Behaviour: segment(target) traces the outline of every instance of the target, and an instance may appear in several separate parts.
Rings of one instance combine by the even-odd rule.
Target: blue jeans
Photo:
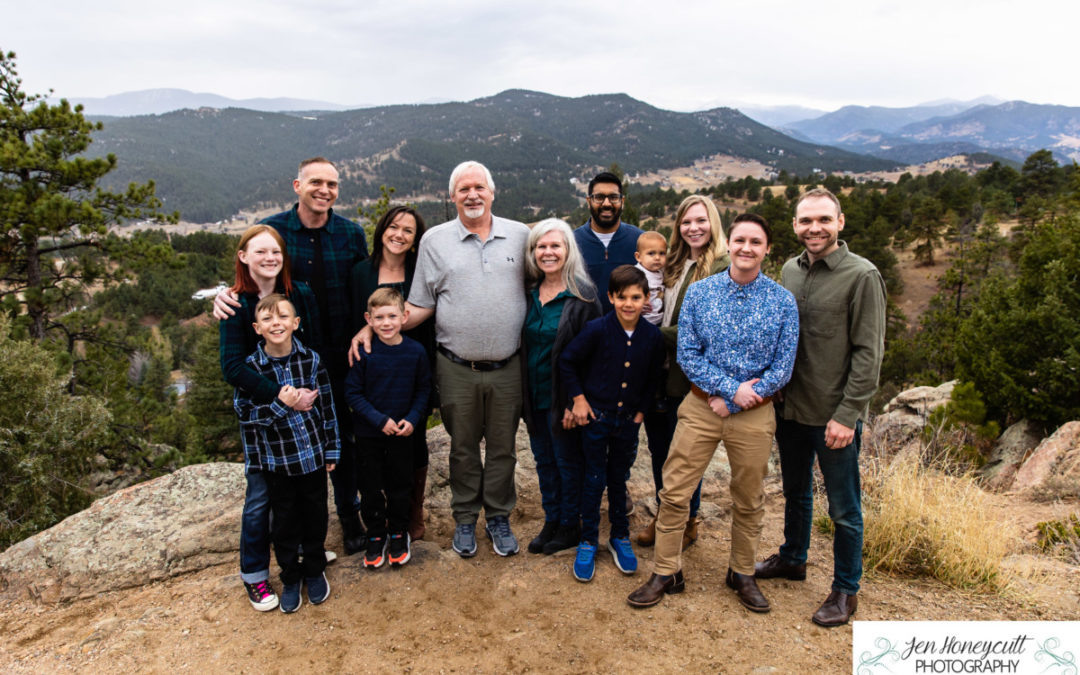
[[[241,560],[241,578],[246,583],[254,584],[269,579],[270,553],[270,522],[271,514],[269,490],[263,472],[246,473],[247,484],[241,522],[240,556]]]
[[[678,419],[678,407],[683,399],[676,397],[664,397],[658,401],[663,409],[651,411],[645,415],[644,422],[651,460],[651,464],[657,507],[660,507],[659,493],[663,486],[663,467],[668,457],[670,446]],[[699,481],[690,502],[689,519],[695,519],[699,511],[701,499],[701,482]]]
[[[605,485],[607,489],[609,518],[611,525],[609,538],[623,538],[629,536],[629,526],[626,510],[626,475],[635,457],[640,424],[635,424],[629,415],[594,409],[596,419],[589,422],[581,431],[582,452],[584,459],[584,476],[582,502],[582,535],[581,540],[595,545],[599,543],[599,512]]]
[[[533,431],[530,435],[530,443],[535,461],[545,520],[565,526],[577,527],[580,521],[583,472],[583,459],[580,446],[580,433],[577,429],[568,431],[561,429],[561,410],[557,417],[552,411],[545,409],[534,409],[529,411]]]
[[[832,590],[850,594],[858,593],[862,570],[863,523],[861,509],[861,490],[858,459],[861,447],[862,422],[857,422],[853,442],[842,449],[828,449],[825,444],[825,427],[804,425],[790,420],[778,420],[776,435],[780,453],[785,509],[784,543],[778,552],[784,561],[793,564],[803,564],[807,559],[812,525],[813,503],[813,466],[816,455],[823,478],[829,505],[829,514],[835,526],[833,542],[834,568]]]

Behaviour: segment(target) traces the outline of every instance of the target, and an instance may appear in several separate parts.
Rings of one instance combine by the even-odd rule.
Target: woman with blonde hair
[[[725,269],[729,263],[728,252],[719,214],[712,200],[706,196],[695,194],[684,199],[677,209],[674,227],[669,240],[669,247],[664,274],[664,307],[661,328],[668,354],[669,369],[664,388],[658,396],[656,409],[646,415],[644,423],[650,452],[656,499],[659,508],[659,492],[663,488],[662,471],[677,422],[677,408],[690,389],[690,383],[676,362],[677,331],[679,312],[686,290],[690,285]],[[697,514],[700,507],[700,483],[692,497],[689,518],[683,540],[684,549],[697,539]],[[651,546],[655,542],[655,517],[645,530],[638,534],[635,541],[642,546]]]

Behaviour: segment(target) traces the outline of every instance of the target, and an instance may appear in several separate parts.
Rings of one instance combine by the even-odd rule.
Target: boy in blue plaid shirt
[[[255,371],[277,382],[283,389],[269,404],[257,404],[236,389],[234,407],[240,420],[247,471],[264,471],[269,492],[273,524],[271,536],[284,587],[280,603],[283,613],[295,612],[301,605],[301,581],[306,584],[309,600],[316,605],[328,599],[330,589],[324,573],[326,563],[324,546],[328,520],[326,471],[333,471],[340,455],[340,439],[329,378],[318,354],[304,346],[293,334],[300,320],[291,302],[281,294],[270,294],[256,305],[254,329],[264,340],[246,361]],[[317,389],[319,393],[311,410],[299,411],[292,409],[301,388]],[[298,551],[302,545],[304,553],[302,562]]]

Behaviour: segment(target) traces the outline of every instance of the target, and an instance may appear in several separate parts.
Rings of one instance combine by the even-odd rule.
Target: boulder
[[[131,587],[226,562],[236,562],[239,539],[239,523],[245,486],[242,464],[216,463],[188,466],[166,476],[121,490],[94,502],[88,509],[71,516],[53,527],[12,546],[0,554],[0,592],[26,595],[47,603],[87,597],[106,591]]]
[[[1004,490],[1009,489],[1020,466],[1045,437],[1041,426],[1025,418],[1005,430],[992,449],[986,465],[982,468],[982,475],[986,486],[993,489]]]
[[[931,411],[949,401],[951,393],[956,383],[955,379],[935,387],[923,386],[903,391],[892,399],[884,408],[882,414],[874,418],[870,430],[867,436],[870,444],[891,454],[916,440],[926,423]]]
[[[1027,490],[1045,487],[1052,483],[1064,487],[1070,486],[1073,492],[1080,491],[1080,460],[1080,421],[1072,421],[1063,425],[1049,437],[1042,441],[1018,469],[1011,487],[1013,491]]]

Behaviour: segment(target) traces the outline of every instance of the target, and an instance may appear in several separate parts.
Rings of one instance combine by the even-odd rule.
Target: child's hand
[[[402,436],[409,436],[414,432],[414,427],[410,421],[404,419],[399,421],[397,425],[397,435]]]
[[[398,434],[398,424],[391,419],[388,419],[383,426],[382,431],[385,435],[392,436]]]
[[[575,424],[580,426],[584,426],[588,424],[590,420],[596,418],[595,414],[585,398],[583,394],[574,397],[573,416]]]
[[[762,397],[752,390],[752,385],[760,382],[760,378],[755,378],[740,384],[733,398],[734,403],[742,409],[747,409],[755,406],[761,403]]]
[[[639,412],[634,416],[633,420],[633,424],[640,424],[643,422],[644,418],[644,414],[643,412]]]
[[[328,463],[327,462],[326,467],[327,472],[333,472],[336,468],[336,464],[334,463]]]
[[[285,385],[279,390],[278,398],[283,404],[291,408],[295,409],[297,404],[300,400],[301,394],[296,388],[290,385]]]

